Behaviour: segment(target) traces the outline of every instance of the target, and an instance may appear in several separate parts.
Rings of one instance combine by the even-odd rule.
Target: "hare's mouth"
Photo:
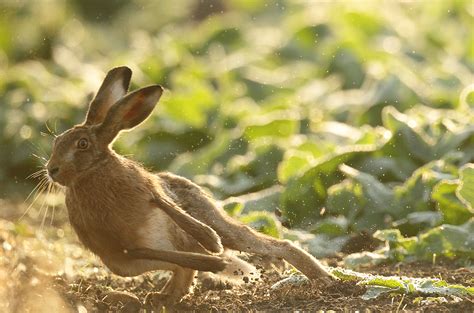
[[[56,185],[61,187],[65,187],[66,185],[66,184],[63,180],[56,178],[51,178],[48,174],[48,179],[51,184]]]
[[[48,168],[46,175],[48,179],[49,183],[54,184],[61,186],[65,186],[66,185],[64,180],[62,177],[61,173],[57,172],[51,172]]]
[[[60,172],[60,168],[57,166],[48,166],[47,169],[47,173],[50,178],[54,180],[54,177],[58,175]]]

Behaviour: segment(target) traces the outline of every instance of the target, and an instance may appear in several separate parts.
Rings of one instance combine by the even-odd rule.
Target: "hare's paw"
[[[325,286],[331,285],[333,283],[337,280],[332,274],[328,273],[326,274],[328,275],[321,275],[316,281],[316,283],[320,283],[324,285]]]
[[[311,282],[314,284],[319,285],[328,286],[335,282],[337,278],[323,267],[322,266],[318,266],[318,270],[316,272],[311,278]]]
[[[219,261],[218,259],[215,263],[214,269],[213,267],[210,271],[210,272],[215,273],[221,272],[222,271],[228,266],[229,262],[225,258],[219,257]]]

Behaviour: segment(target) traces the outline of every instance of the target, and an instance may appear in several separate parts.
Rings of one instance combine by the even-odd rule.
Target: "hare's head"
[[[143,88],[126,95],[131,77],[131,70],[126,67],[118,67],[109,71],[97,94],[90,104],[85,120],[82,124],[77,125],[55,138],[50,159],[47,163],[48,174],[53,181],[65,186],[72,184],[76,178],[100,165],[110,154],[110,145],[121,130],[127,130],[133,128],[145,120],[151,113],[162,94],[163,88],[157,84]]]

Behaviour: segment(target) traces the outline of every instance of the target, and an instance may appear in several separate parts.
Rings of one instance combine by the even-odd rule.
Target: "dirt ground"
[[[254,285],[245,285],[219,290],[211,290],[198,283],[193,294],[186,297],[183,302],[171,308],[179,312],[204,311],[208,312],[235,311],[286,312],[295,311],[309,311],[313,312],[318,310],[382,312],[394,311],[445,312],[474,312],[474,304],[470,298],[459,302],[443,303],[422,303],[420,299],[414,300],[419,296],[386,295],[369,301],[359,298],[365,291],[364,287],[358,286],[352,282],[337,282],[328,288],[320,289],[315,286],[302,286],[276,292],[272,292],[270,286],[282,278],[275,272],[266,274],[263,281]],[[81,300],[90,309],[105,310],[110,308],[106,300],[102,301],[104,286],[109,286],[115,289],[130,292],[142,300],[151,289],[160,288],[164,280],[154,283],[152,279],[147,278],[137,283],[117,282],[107,278],[90,278],[68,286],[61,280],[57,281],[69,302],[74,304]],[[456,282],[471,280],[474,278],[472,271],[441,266],[432,267],[420,263],[408,265],[406,271],[402,270],[395,266],[387,266],[371,269],[372,272],[392,274],[396,273],[432,277],[433,273],[452,276],[451,281]],[[125,307],[125,311],[133,312],[140,308],[148,308],[144,306],[139,306],[129,303]]]
[[[161,308],[143,304],[148,292],[159,291],[166,281],[166,277],[162,274],[152,273],[132,278],[122,278],[109,273],[95,257],[83,250],[63,217],[59,218],[41,228],[27,219],[19,223],[10,217],[0,220],[0,294],[0,312],[81,312],[161,312]],[[238,286],[221,285],[217,286],[197,281],[193,293],[189,295],[179,304],[166,309],[166,311],[190,312],[195,311],[219,312],[224,311],[254,311],[273,312],[333,310],[338,311],[389,312],[405,311],[420,312],[474,312],[474,299],[465,299],[444,297],[435,299],[419,295],[404,296],[397,294],[383,295],[373,300],[362,300],[361,295],[365,293],[365,287],[357,285],[353,282],[335,282],[330,286],[322,288],[317,285],[304,284],[272,291],[271,286],[286,276],[274,268],[265,269],[262,277],[258,282],[244,283]],[[359,271],[387,275],[401,275],[413,277],[438,277],[452,283],[474,286],[474,270],[460,266],[451,261],[439,261],[435,264],[419,263],[389,264],[363,268]],[[341,266],[343,254],[323,260],[328,266]]]

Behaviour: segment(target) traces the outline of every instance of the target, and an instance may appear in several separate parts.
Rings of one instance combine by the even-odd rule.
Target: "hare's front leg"
[[[145,302],[151,304],[154,308],[161,306],[167,306],[175,304],[181,301],[182,298],[191,291],[194,279],[197,271],[190,269],[180,267],[176,267],[173,271],[172,276],[163,288],[161,292],[156,292],[148,294],[146,298]]]
[[[150,202],[166,213],[173,221],[201,244],[206,249],[211,252],[218,253],[222,253],[223,249],[220,238],[216,232],[212,228],[191,216],[183,210],[164,193],[160,195],[158,191],[156,191],[156,195]]]

